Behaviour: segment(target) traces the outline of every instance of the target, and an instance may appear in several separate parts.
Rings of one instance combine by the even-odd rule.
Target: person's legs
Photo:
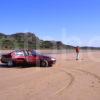
[[[79,60],[79,53],[77,53],[76,58],[76,60]]]

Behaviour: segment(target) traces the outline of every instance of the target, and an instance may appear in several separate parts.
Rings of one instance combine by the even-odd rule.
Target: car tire
[[[12,67],[14,64],[12,60],[8,60],[7,65],[9,66],[7,67]]]
[[[48,61],[47,60],[43,60],[42,62],[41,60],[40,66],[43,67],[48,67]]]

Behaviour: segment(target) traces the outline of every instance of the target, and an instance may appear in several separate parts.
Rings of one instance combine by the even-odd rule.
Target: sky
[[[100,0],[0,0],[0,32],[8,34],[12,34],[18,32],[34,32],[40,39],[49,40],[54,40],[61,41],[66,44],[84,46],[100,46]]]

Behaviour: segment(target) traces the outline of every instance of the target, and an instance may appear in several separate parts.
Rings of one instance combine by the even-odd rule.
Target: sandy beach
[[[75,58],[75,54],[74,52],[70,53],[48,54],[51,56],[55,57],[57,60],[56,64],[52,67],[45,68],[37,67],[32,67],[22,68],[18,67],[8,68],[1,65],[0,68],[0,100],[100,100],[100,51],[96,51],[92,52],[81,52],[80,55],[80,60],[76,61]]]

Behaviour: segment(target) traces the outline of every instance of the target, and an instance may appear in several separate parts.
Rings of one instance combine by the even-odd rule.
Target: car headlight
[[[51,58],[51,60],[55,61],[56,59],[55,58]]]

